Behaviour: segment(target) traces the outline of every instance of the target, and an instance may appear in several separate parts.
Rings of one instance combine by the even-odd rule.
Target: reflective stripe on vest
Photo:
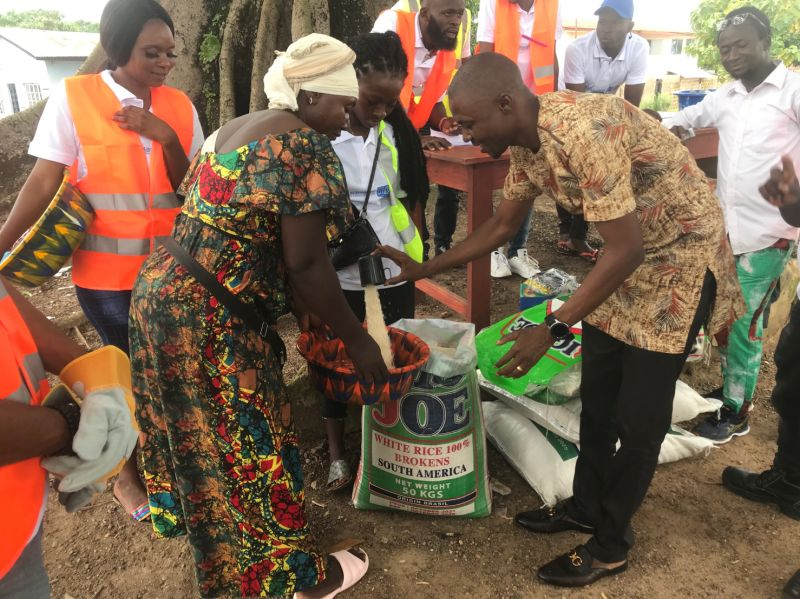
[[[558,0],[534,0],[534,24],[532,36],[536,42],[530,41],[531,66],[533,78],[533,90],[537,95],[555,91],[555,41],[558,12]],[[496,0],[495,17],[495,32],[494,51],[518,63],[521,37],[519,10],[517,5],[506,0]]]
[[[76,285],[93,289],[130,290],[145,258],[155,247],[154,239],[171,234],[174,220],[181,207],[170,180],[161,145],[154,141],[148,162],[138,134],[121,129],[111,118],[121,107],[119,100],[98,74],[66,78],[67,97],[86,165],[87,176],[79,181],[75,179],[76,167],[71,169],[72,182],[85,196],[95,211],[95,217],[89,228],[85,241],[73,256],[72,276]],[[193,133],[193,112],[191,103],[183,92],[164,86],[151,88],[152,112],[173,128],[186,154],[190,150]]]
[[[8,573],[38,529],[46,491],[47,474],[40,465],[40,458],[34,458],[0,467],[0,529],[2,536],[0,543],[0,580]],[[15,304],[0,279],[0,401],[17,401],[21,403],[39,405],[49,389],[44,369],[31,334]]]
[[[424,86],[422,96],[414,98],[413,85],[413,72],[406,78],[400,99],[407,112],[410,119],[417,129],[425,126],[435,106],[446,91],[455,72],[457,61],[455,52],[441,50],[437,52],[436,59]],[[395,11],[397,18],[397,32],[407,57],[409,65],[416,65],[415,57],[416,53],[416,28],[417,14],[403,11]]]
[[[390,216],[393,227],[397,232],[403,242],[405,253],[414,260],[421,263],[423,258],[423,246],[420,234],[409,215],[405,207],[398,199],[392,184],[393,177],[388,176],[381,165],[381,170],[389,188],[390,204]],[[389,136],[383,135],[386,123],[382,120],[378,127],[378,134],[382,143],[390,152],[395,177],[399,171],[398,151]]]

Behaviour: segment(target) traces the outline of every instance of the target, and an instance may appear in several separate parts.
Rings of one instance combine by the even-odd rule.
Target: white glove
[[[139,435],[132,422],[131,413],[122,387],[112,387],[91,392],[83,399],[79,427],[73,440],[72,447],[77,456],[61,456],[42,460],[42,466],[49,471],[64,478],[59,482],[58,490],[63,493],[75,492],[95,482],[104,480],[121,461],[128,458],[135,447]],[[82,388],[74,390],[81,395]]]

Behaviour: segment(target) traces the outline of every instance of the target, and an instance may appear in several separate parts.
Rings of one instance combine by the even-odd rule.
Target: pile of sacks
[[[541,392],[533,397],[516,395],[489,381],[479,374],[479,385],[498,400],[483,402],[483,410],[488,438],[540,496],[547,506],[572,496],[572,486],[578,454],[581,402],[579,397],[580,377],[580,364],[576,364],[553,378],[548,386],[547,392]],[[701,396],[682,381],[678,381],[673,405],[672,426],[661,447],[659,463],[667,463],[699,455],[706,455],[714,445],[710,440],[697,436],[675,425],[695,418],[702,413],[714,412],[721,407],[721,402]]]

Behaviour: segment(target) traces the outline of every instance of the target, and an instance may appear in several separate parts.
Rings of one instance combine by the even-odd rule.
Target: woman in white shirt
[[[348,42],[356,54],[355,68],[359,79],[359,100],[350,113],[349,127],[332,144],[343,166],[354,211],[361,213],[364,206],[374,159],[378,150],[378,161],[367,204],[367,217],[381,243],[406,252],[421,262],[421,241],[417,232],[404,231],[405,243],[392,218],[392,207],[399,209],[398,203],[411,213],[416,203],[425,201],[429,192],[429,183],[419,137],[398,100],[408,71],[408,63],[399,37],[393,32],[364,34]],[[331,461],[327,490],[334,491],[345,487],[353,480],[344,452],[344,420],[347,405],[326,399],[323,411]],[[415,303],[413,282],[381,287],[379,293],[385,323],[390,324],[402,318],[414,318]],[[365,302],[357,265],[353,264],[338,271],[339,280],[348,303],[357,317],[363,321],[365,317]],[[399,273],[399,266],[385,258],[382,264],[392,278]]]
[[[203,143],[203,133],[193,104],[182,92],[162,85],[176,62],[174,25],[168,13],[154,0],[112,0],[105,6],[100,23],[100,41],[109,59],[109,68],[98,74],[67,78],[53,88],[28,151],[38,159],[0,233],[0,255],[7,250],[43,213],[58,189],[67,167],[71,182],[86,195],[96,214],[82,245],[73,257],[73,278],[79,303],[105,345],[114,345],[128,353],[128,314],[132,287],[138,268],[153,248],[155,235],[168,235],[180,204],[174,192],[185,175],[190,158]],[[147,497],[137,472],[135,458],[131,458],[114,485],[114,495],[136,522],[149,518]],[[149,170],[149,184],[141,172]]]

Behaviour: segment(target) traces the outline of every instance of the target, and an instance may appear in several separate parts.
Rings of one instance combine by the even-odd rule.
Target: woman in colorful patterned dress
[[[131,317],[131,352],[138,421],[144,437],[142,455],[154,529],[161,538],[188,534],[193,551],[201,596],[263,596],[330,597],[354,584],[368,569],[364,552],[340,552],[326,557],[318,552],[306,523],[300,455],[277,351],[257,330],[249,329],[162,247],[146,263],[133,290]],[[363,378],[382,382],[387,374],[376,345],[347,306],[327,254],[326,227],[331,234],[343,223],[349,203],[341,165],[329,143],[347,125],[347,110],[359,95],[351,49],[330,37],[313,34],[292,44],[275,62],[264,79],[270,110],[238,117],[209,136],[181,187],[187,198],[172,236],[197,262],[265,321],[273,323],[292,306],[296,313],[315,313],[341,337]]]

